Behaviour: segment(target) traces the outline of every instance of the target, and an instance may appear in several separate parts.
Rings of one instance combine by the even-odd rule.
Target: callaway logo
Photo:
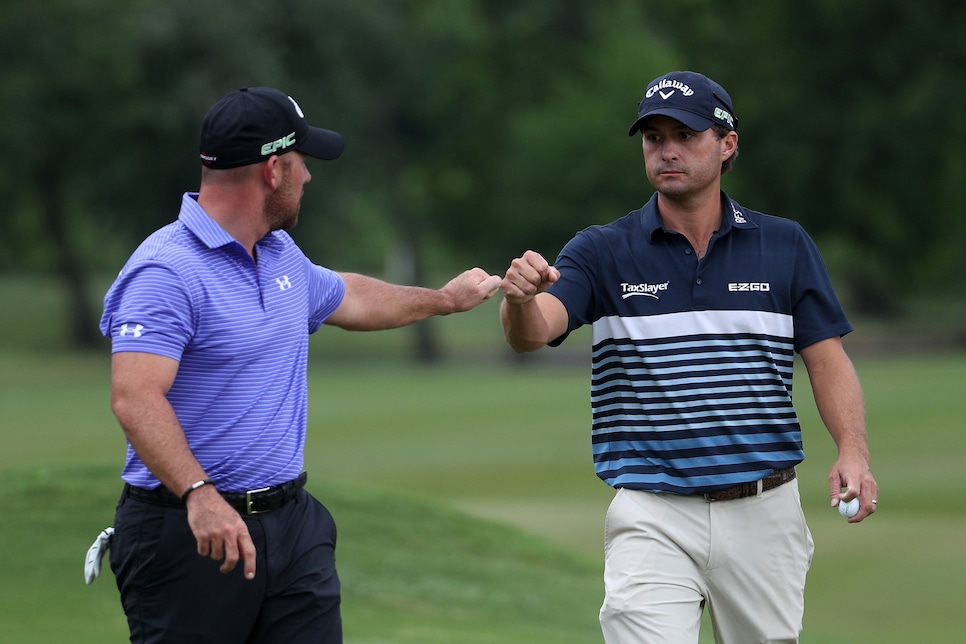
[[[621,282],[622,299],[626,299],[635,296],[645,296],[660,300],[657,293],[667,291],[669,286],[669,282],[657,284],[650,284],[646,283],[632,284]]]
[[[679,90],[686,97],[694,94],[694,91],[686,84],[679,81],[673,81],[665,78],[660,81],[648,89],[644,98],[650,98],[655,92],[659,92],[662,98],[666,100],[674,94],[674,90]],[[660,91],[664,89],[669,89],[669,92]]]

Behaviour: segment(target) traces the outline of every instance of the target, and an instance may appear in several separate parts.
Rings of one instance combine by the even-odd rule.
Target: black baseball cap
[[[679,121],[689,128],[697,132],[703,131],[717,124],[733,131],[737,129],[737,118],[734,114],[731,98],[721,85],[699,73],[688,71],[675,71],[650,81],[644,97],[638,105],[638,117],[627,133],[632,136],[643,128],[643,120],[652,115],[664,115]]]
[[[279,155],[295,150],[319,159],[334,160],[342,154],[345,140],[339,133],[309,125],[301,109],[294,99],[277,89],[266,87],[247,87],[227,94],[210,109],[202,123],[200,143],[200,157],[204,166],[217,169],[233,168],[260,162],[274,155]]]

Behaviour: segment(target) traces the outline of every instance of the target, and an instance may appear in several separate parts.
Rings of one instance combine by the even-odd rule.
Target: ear
[[[722,161],[730,157],[734,154],[738,144],[738,134],[734,131],[729,131],[726,136],[722,140]]]
[[[282,171],[280,157],[276,155],[271,155],[268,160],[264,162],[261,173],[261,178],[270,189],[274,191],[281,185],[282,175]]]

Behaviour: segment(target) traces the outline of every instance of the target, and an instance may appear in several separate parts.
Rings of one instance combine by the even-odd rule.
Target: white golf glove
[[[101,574],[101,568],[102,558],[110,548],[111,539],[114,532],[113,527],[108,527],[101,532],[88,550],[85,561],[84,571],[86,584],[89,585]]]

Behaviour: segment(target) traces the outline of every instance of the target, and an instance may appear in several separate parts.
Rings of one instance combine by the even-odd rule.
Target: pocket
[[[113,526],[115,531],[113,536],[109,555],[111,568],[116,578],[118,586],[123,594],[133,580],[138,579],[146,568],[150,566],[156,554],[156,547],[161,524],[160,509],[145,503],[123,498],[117,508]]]
[[[618,488],[613,499],[610,503],[605,515],[604,528],[604,553],[605,559],[611,550],[614,536],[620,531],[624,523],[622,514],[620,508],[624,502],[625,492],[624,488]]]
[[[799,522],[801,543],[802,551],[805,558],[805,569],[809,570],[814,554],[814,541],[808,525],[804,510],[802,506],[798,481],[796,480],[785,484],[789,489],[794,499],[797,512],[797,518]]]
[[[309,497],[320,513],[320,524],[324,526],[330,538],[333,549],[336,547],[337,539],[337,529],[335,520],[333,516],[326,506],[313,496],[303,490],[303,494]]]

